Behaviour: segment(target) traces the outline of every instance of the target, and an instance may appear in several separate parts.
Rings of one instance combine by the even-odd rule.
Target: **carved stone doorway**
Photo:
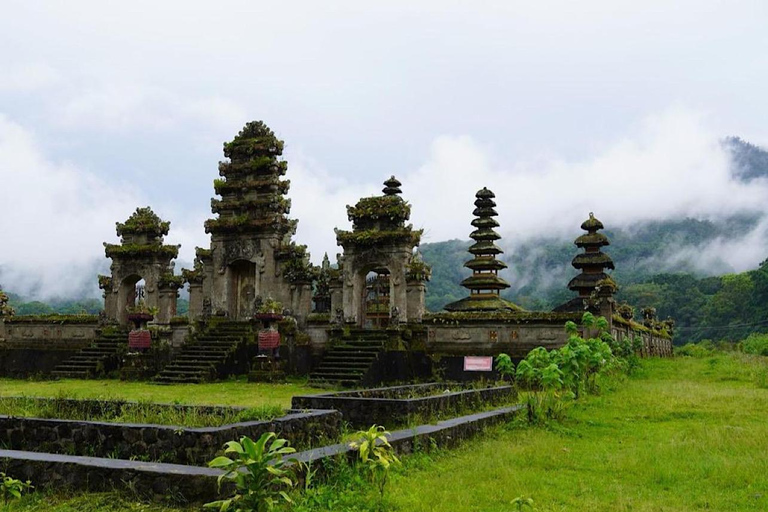
[[[390,291],[390,272],[386,269],[376,269],[367,273],[363,290],[362,304],[361,327],[373,329],[385,328],[389,325],[391,296]]]
[[[256,286],[256,273],[257,271],[255,263],[244,260],[239,260],[234,262],[229,266],[230,282],[230,291],[229,304],[230,316],[237,320],[244,320],[250,318],[255,313],[254,309],[254,305],[257,293]]]

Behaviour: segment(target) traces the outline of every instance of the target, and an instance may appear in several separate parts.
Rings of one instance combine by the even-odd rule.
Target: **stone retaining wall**
[[[472,389],[447,393],[442,392],[446,385],[437,383],[391,387],[369,390],[332,393],[307,396],[295,396],[292,400],[292,406],[297,409],[334,409],[341,412],[344,420],[356,428],[367,428],[374,424],[383,425],[388,427],[405,424],[414,418],[444,418],[465,411],[511,401],[516,397],[516,392],[512,386],[502,386],[490,388]],[[413,392],[417,395],[434,392],[433,396],[419,396],[408,398]]]
[[[0,416],[0,444],[14,450],[48,452],[61,454],[145,460],[182,464],[204,465],[222,451],[224,443],[246,436],[256,439],[266,432],[273,432],[290,441],[291,445],[301,449],[337,439],[341,432],[341,414],[336,411],[323,410],[300,412],[292,409],[287,415],[268,421],[242,422],[219,427],[189,428],[174,426],[116,423]]]

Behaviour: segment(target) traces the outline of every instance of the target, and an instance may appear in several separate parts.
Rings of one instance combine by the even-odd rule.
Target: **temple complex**
[[[609,244],[601,223],[592,213],[580,227],[586,232],[574,240],[579,251],[571,264],[580,272],[567,285],[577,296],[552,311],[527,311],[501,296],[511,285],[502,275],[508,266],[501,260],[495,194],[484,186],[475,195],[469,260],[464,264],[472,273],[461,282],[470,295],[434,312],[425,311],[425,293],[433,271],[417,251],[424,231],[410,225],[411,204],[403,198],[403,184],[393,176],[386,180],[380,195],[365,197],[347,208],[350,229],[334,229],[340,251],[334,265],[326,254],[320,266],[311,265],[307,247],[294,241],[298,221],[290,219],[288,165],[282,158],[284,144],[262,121],[247,123],[232,141],[224,143],[224,160],[219,163],[211,207],[214,216],[202,226],[211,239],[208,247],[196,247],[193,268],[173,271],[179,247],[163,243],[171,225],[148,208],[139,208],[124,222],[116,224],[120,243],[104,243],[106,257],[111,259],[111,274],[97,278],[104,295],[104,313],[98,317],[85,315],[62,319],[16,317],[0,293],[0,375],[11,373],[93,377],[118,372],[124,379],[139,375],[161,382],[198,382],[247,373],[252,380],[281,378],[288,373],[309,375],[312,382],[351,385],[441,377],[460,381],[486,375],[474,372],[467,360],[488,359],[503,352],[520,359],[535,347],[557,348],[568,341],[563,327],[566,321],[579,322],[585,310],[605,317],[615,338],[641,338],[644,355],[670,355],[672,321],[658,322],[653,312],[645,311],[644,325],[634,321],[634,308],[615,305],[613,297],[618,287],[609,274],[615,263],[601,250]],[[128,346],[129,315],[151,319],[140,351],[131,353]],[[177,316],[177,296],[186,283],[189,294],[189,313]]]

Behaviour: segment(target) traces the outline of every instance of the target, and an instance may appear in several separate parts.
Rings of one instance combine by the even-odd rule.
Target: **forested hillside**
[[[704,262],[702,252],[714,243],[728,248],[728,242],[740,239],[758,227],[761,217],[737,215],[717,220],[682,219],[642,223],[627,230],[608,229],[604,232],[612,242],[606,249],[617,265],[613,276],[621,287],[618,298],[639,307],[654,306],[662,317],[671,316],[678,321],[678,341],[726,338],[737,339],[754,330],[768,329],[765,313],[768,296],[763,286],[768,269],[764,263],[757,271],[731,275],[733,269],[725,262],[712,255]],[[530,310],[549,310],[574,296],[565,286],[576,273],[570,263],[577,251],[571,240],[541,238],[519,241],[506,237],[499,243],[506,252],[501,257],[510,267],[501,274],[513,285],[503,296]],[[464,297],[467,291],[458,284],[470,273],[462,264],[467,260],[470,241],[452,240],[422,245],[421,249],[424,259],[433,266],[433,278],[428,288],[427,307],[434,312],[446,304]],[[768,177],[768,152],[736,137],[723,139],[723,145],[731,152],[733,176],[744,182]],[[573,239],[581,234],[575,222]],[[768,246],[764,256],[768,259]]]

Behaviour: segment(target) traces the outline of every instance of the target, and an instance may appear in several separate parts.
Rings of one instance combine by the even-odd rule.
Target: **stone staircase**
[[[102,376],[108,368],[110,361],[115,358],[121,348],[127,348],[128,342],[128,331],[111,331],[101,333],[90,346],[82,349],[76,354],[57,366],[52,372],[53,376],[59,378],[73,378],[86,379]]]
[[[319,366],[311,372],[309,381],[310,385],[332,385],[349,387],[359,384],[368,372],[376,359],[384,349],[388,336],[385,331],[368,330],[358,329],[343,337],[340,344],[333,347],[327,351]]]
[[[197,336],[195,340],[184,345],[178,354],[160,373],[154,380],[158,383],[168,384],[177,383],[198,383],[218,378],[231,355],[235,352],[237,345],[253,335],[250,323],[229,321],[219,323]]]

